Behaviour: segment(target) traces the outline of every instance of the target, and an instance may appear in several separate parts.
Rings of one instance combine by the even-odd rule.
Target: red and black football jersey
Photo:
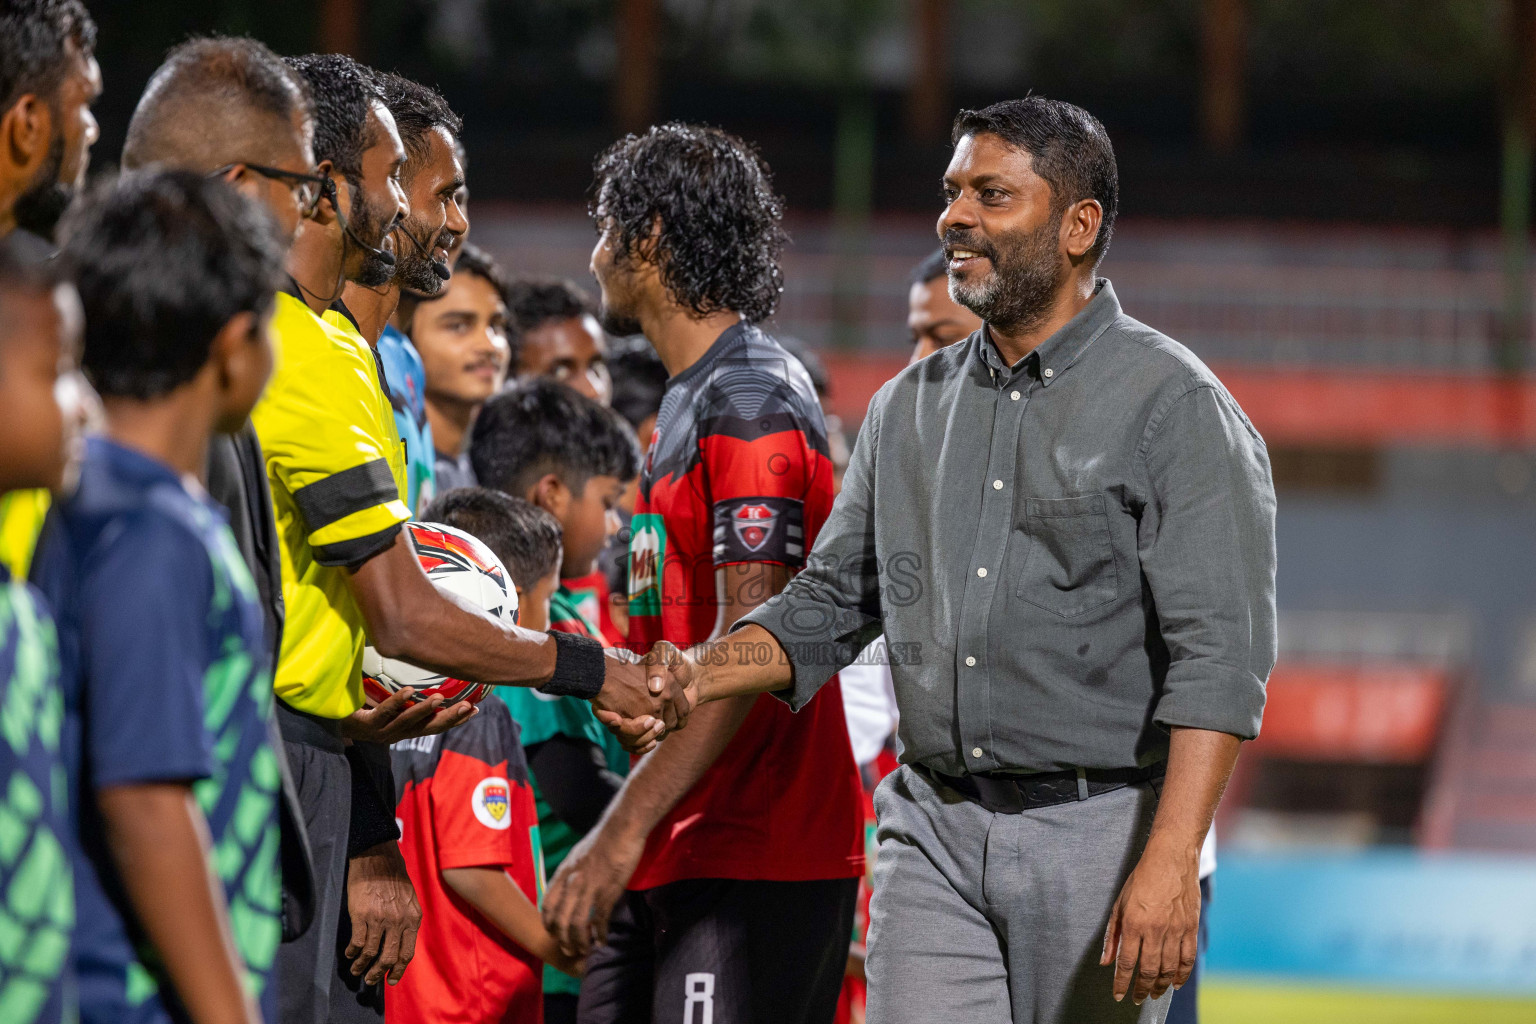
[[[415,956],[400,983],[389,990],[385,1015],[390,1024],[412,1024],[428,1020],[445,1024],[538,1024],[542,1019],[542,962],[512,941],[442,881],[443,869],[487,867],[503,869],[537,907],[543,882],[536,810],[518,729],[503,701],[492,695],[480,702],[478,715],[446,733],[397,742],[390,750],[398,794],[397,812],[401,850],[422,911]]]
[[[799,569],[832,504],[832,470],[822,412],[808,374],[797,360],[757,327],[739,323],[726,331],[700,360],[669,381],[643,470],[631,529],[629,645],[642,654],[661,638],[683,647],[709,638],[719,613],[714,571],[724,565],[767,561]],[[861,793],[835,678],[797,714],[776,698],[761,696],[733,741],[690,792],[652,832],[631,888],[644,889],[690,877],[792,881],[852,877],[862,874]]]

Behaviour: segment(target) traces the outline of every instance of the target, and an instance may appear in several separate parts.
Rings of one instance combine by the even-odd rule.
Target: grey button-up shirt
[[[1170,725],[1256,736],[1276,651],[1274,497],[1266,446],[1238,405],[1209,369],[1186,348],[1124,314],[1107,279],[1086,308],[1018,365],[1005,366],[985,329],[901,372],[873,398],[839,497],[801,573],[776,597],[744,618],[768,629],[789,653],[795,685],[779,695],[797,708],[882,630],[888,638],[900,721],[901,760],[950,774],[1132,767],[1165,758]]]

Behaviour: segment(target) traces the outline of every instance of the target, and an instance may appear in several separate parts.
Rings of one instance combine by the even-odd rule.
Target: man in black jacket
[[[245,38],[193,39],[174,48],[150,81],[130,124],[123,160],[126,170],[152,164],[182,167],[219,176],[266,207],[280,227],[282,238],[290,240],[306,210],[318,195],[318,181],[307,180],[313,165],[310,97],[301,80],[264,44]],[[210,495],[229,511],[231,531],[253,575],[265,620],[274,664],[280,647],[283,613],[278,544],[260,445],[250,425],[235,435],[216,434],[210,444],[207,484]],[[313,912],[313,877],[303,820],[284,759],[284,800],[281,806],[284,939],[292,941],[306,930]],[[275,741],[271,747],[282,757],[283,745]]]

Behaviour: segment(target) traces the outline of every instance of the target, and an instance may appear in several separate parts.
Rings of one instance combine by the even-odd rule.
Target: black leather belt
[[[1105,770],[1081,769],[1023,775],[979,775],[951,776],[920,766],[914,766],[931,781],[950,788],[994,813],[1016,814],[1028,809],[1045,807],[1087,799],[1091,797],[1162,777],[1166,770],[1166,761],[1140,768]]]
[[[274,702],[276,717],[282,737],[286,742],[299,743],[337,754],[345,753],[346,744],[340,732],[340,721],[322,718],[294,708],[279,697]]]

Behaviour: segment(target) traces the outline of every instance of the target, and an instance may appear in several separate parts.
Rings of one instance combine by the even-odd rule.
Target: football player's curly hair
[[[767,319],[776,307],[784,284],[780,258],[788,237],[782,226],[784,203],[772,187],[770,170],[752,145],[720,129],[670,122],[618,141],[597,158],[588,209],[599,228],[611,223],[616,233],[619,261],[644,257],[657,263],[661,279],[675,301],[698,316],[734,311],[753,324]]]

